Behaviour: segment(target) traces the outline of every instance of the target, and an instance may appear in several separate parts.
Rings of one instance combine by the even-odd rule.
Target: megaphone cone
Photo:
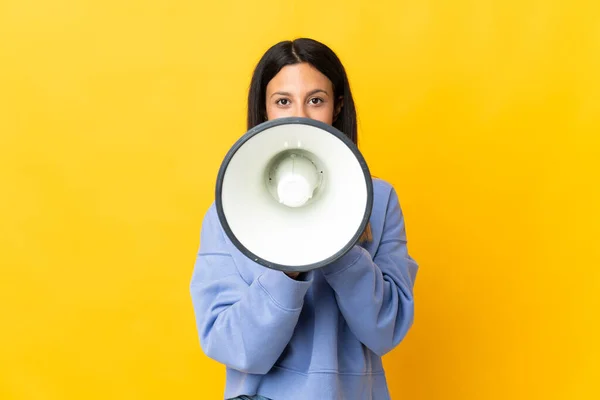
[[[336,128],[316,120],[305,118],[287,117],[265,122],[248,131],[228,151],[219,169],[216,187],[216,206],[219,219],[228,238],[248,258],[268,268],[284,271],[303,272],[322,267],[340,258],[357,243],[370,218],[373,200],[373,184],[367,164],[355,144]]]

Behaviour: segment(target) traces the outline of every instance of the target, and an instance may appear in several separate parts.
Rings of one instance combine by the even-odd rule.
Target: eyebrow
[[[326,90],[320,89],[315,89],[306,94],[309,96],[313,95],[317,93],[323,93],[327,95],[329,95]],[[270,97],[272,97],[276,95],[289,96],[291,97],[291,93],[278,91],[278,92],[273,93]]]

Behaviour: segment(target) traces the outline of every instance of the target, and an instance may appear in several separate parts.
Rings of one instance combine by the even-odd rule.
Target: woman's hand
[[[284,272],[286,275],[293,279],[296,279],[300,273],[298,272]]]

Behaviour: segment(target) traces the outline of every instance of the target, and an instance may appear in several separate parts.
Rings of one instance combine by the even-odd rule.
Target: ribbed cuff
[[[266,269],[265,272],[258,277],[258,283],[278,306],[283,309],[291,311],[301,309],[305,295],[312,283],[312,279],[304,281],[295,280],[289,277],[283,272],[271,269]]]

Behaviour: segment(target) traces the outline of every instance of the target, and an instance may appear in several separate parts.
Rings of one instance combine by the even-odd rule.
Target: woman
[[[338,261],[316,270],[304,273],[285,273],[260,266],[244,256],[227,238],[219,222],[214,204],[210,207],[203,222],[200,247],[191,283],[191,292],[201,346],[206,355],[226,365],[225,398],[286,400],[329,399],[360,400],[365,399],[382,400],[390,398],[381,358],[402,341],[412,324],[414,311],[413,288],[418,266],[408,254],[404,219],[395,190],[383,180],[374,179],[374,202],[369,226],[359,243]],[[248,98],[248,129],[268,120],[291,116],[307,117],[332,125],[357,142],[356,111],[344,68],[336,55],[325,45],[309,38],[277,43],[265,53],[254,71]]]

